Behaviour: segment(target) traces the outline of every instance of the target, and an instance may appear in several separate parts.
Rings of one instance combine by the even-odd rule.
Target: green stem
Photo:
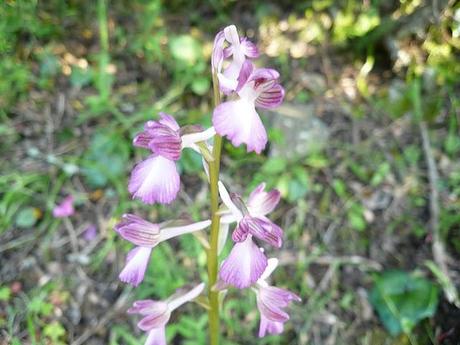
[[[220,325],[218,292],[211,290],[217,281],[218,267],[218,242],[220,222],[220,217],[218,213],[219,203],[218,183],[219,179],[220,164],[222,141],[222,137],[216,134],[214,138],[214,144],[212,153],[214,161],[209,163],[210,186],[211,208],[211,220],[210,247],[207,254],[208,278],[208,296],[210,308],[208,312],[209,320],[209,333],[210,345],[219,345]],[[216,76],[214,73],[213,78],[214,104],[215,107],[220,104],[220,93]]]

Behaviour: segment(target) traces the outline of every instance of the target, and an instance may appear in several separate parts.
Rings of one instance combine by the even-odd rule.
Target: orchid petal
[[[280,193],[276,188],[266,193],[265,188],[266,184],[261,182],[251,193],[248,199],[247,206],[251,215],[256,216],[264,216],[269,213],[273,211],[279,202],[281,195]]]
[[[182,148],[191,147],[191,145],[200,142],[204,142],[210,139],[215,136],[216,132],[213,126],[204,131],[190,134],[186,134],[181,137],[182,141]]]
[[[163,112],[161,112],[159,113],[160,117],[159,123],[160,123],[167,126],[172,129],[172,130],[177,131],[181,128],[180,127],[174,117],[170,115]]]
[[[217,250],[218,255],[220,255],[224,248],[226,243],[229,231],[229,224],[221,221],[220,225],[218,241],[218,252]]]
[[[232,236],[232,239],[237,242],[240,242],[246,238],[247,234],[250,234],[267,243],[278,248],[281,248],[282,242],[283,232],[281,228],[265,217],[258,217],[244,216],[239,223]]]
[[[185,303],[190,301],[196,298],[203,292],[205,285],[203,282],[195,287],[191,290],[183,294],[181,294],[172,298],[172,300],[168,303],[169,305],[169,310],[172,311],[176,309]]]
[[[259,331],[258,335],[260,338],[265,336],[268,331],[268,334],[275,335],[280,334],[284,331],[284,326],[283,322],[280,322],[272,321],[261,315]]]
[[[115,230],[125,239],[138,246],[153,247],[159,243],[160,239],[160,227],[156,224],[151,223],[135,215],[130,214],[126,214],[122,216],[122,221],[115,226]]]
[[[244,142],[247,146],[247,152],[254,151],[259,154],[265,148],[267,141],[267,134],[263,125],[256,111],[253,103],[249,102],[245,99],[241,99],[236,101],[229,101],[221,104],[215,108],[212,121],[217,133],[222,136],[227,136],[231,141],[234,146],[238,146]]]
[[[225,205],[229,209],[236,221],[239,221],[243,216],[241,212],[238,208],[233,202],[224,184],[220,181],[218,181],[218,184],[219,194],[222,200]]]
[[[210,226],[211,222],[210,220],[206,220],[200,222],[194,223],[184,226],[174,227],[170,227],[162,229],[160,233],[160,241],[164,241],[174,237],[193,232],[202,230]]]
[[[62,202],[53,209],[53,217],[58,218],[63,218],[71,216],[75,213],[75,210],[73,205],[74,201],[74,199],[72,195],[70,195],[65,198],[64,198]]]
[[[211,59],[211,63],[213,72],[220,72],[222,67],[222,63],[224,58],[223,46],[225,39],[224,29],[223,31],[218,32],[216,36],[215,36],[212,54]]]
[[[180,178],[177,172],[175,162],[161,156],[151,156],[147,159],[137,164],[133,170],[130,179],[128,188],[133,197],[141,199],[145,204],[152,204],[156,202],[167,204],[173,201],[176,197],[180,187]]]
[[[152,248],[144,247],[136,247],[130,251],[127,256],[126,264],[124,268],[119,275],[119,279],[123,282],[136,286],[140,284],[144,278],[145,273],[149,260]]]
[[[269,258],[268,261],[267,267],[261,276],[258,282],[259,283],[264,282],[265,284],[265,281],[273,272],[277,267],[279,263],[279,260],[276,258]]]
[[[244,242],[236,243],[227,258],[223,262],[219,274],[221,280],[240,289],[247,288],[256,282],[260,277],[267,265],[267,259],[258,246],[252,241],[252,237],[248,236]]]
[[[162,327],[154,328],[149,331],[147,339],[144,345],[166,345],[166,339],[165,328],[164,326]]]
[[[243,37],[240,42],[241,48],[243,52],[247,57],[252,58],[258,58],[259,56],[259,51],[257,47],[254,43],[250,41],[245,37]]]
[[[154,313],[154,314],[163,313],[167,311],[168,306],[166,302],[162,301],[157,301],[148,299],[146,300],[138,300],[134,302],[132,307],[127,310],[128,315],[129,314],[135,314],[148,315]]]
[[[280,84],[275,84],[267,90],[261,92],[255,101],[256,106],[267,109],[271,109],[279,106],[283,101],[285,93],[283,88]]]

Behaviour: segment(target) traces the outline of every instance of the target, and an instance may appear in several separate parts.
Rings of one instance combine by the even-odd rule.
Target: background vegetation
[[[181,123],[210,123],[210,55],[214,33],[233,22],[261,47],[264,64],[279,69],[286,92],[286,104],[275,112],[262,115],[270,130],[270,146],[261,156],[245,154],[244,149],[224,145],[223,178],[243,194],[263,180],[282,191],[283,200],[273,217],[284,229],[287,237],[281,255],[282,268],[274,274],[274,283],[302,295],[303,302],[294,306],[284,334],[257,340],[258,315],[253,294],[231,290],[223,311],[224,344],[437,344],[454,345],[460,340],[460,303],[456,292],[460,284],[460,96],[459,92],[460,6],[456,1],[428,0],[197,1],[123,0],[112,1],[4,0],[0,7],[0,344],[143,344],[133,319],[124,312],[135,298],[163,298],[188,281],[198,280],[199,267],[204,273],[205,255],[191,235],[156,247],[145,282],[134,291],[116,279],[129,244],[117,237],[112,229],[120,215],[131,210],[157,221],[190,213],[196,219],[207,216],[207,188],[198,157],[188,152],[180,163],[184,184],[178,201],[169,207],[147,207],[129,199],[126,180],[132,165],[142,157],[131,148],[131,140],[142,124],[164,110],[175,115]],[[194,304],[175,314],[167,333],[171,344],[206,344],[206,315]],[[62,220],[52,218],[52,208],[70,193],[76,198],[76,215]],[[97,238],[88,240],[84,232],[92,223],[97,226]]]

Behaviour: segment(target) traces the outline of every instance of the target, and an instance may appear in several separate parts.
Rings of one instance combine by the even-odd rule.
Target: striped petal
[[[267,109],[271,109],[279,106],[283,101],[285,93],[283,87],[279,84],[275,84],[270,88],[260,93],[255,101],[256,106]]]
[[[221,280],[226,283],[241,289],[249,287],[257,281],[264,271],[267,265],[267,259],[260,249],[252,240],[252,236],[248,236],[245,241],[235,244],[229,255],[222,264],[219,274]]]
[[[265,148],[267,141],[267,134],[260,118],[255,109],[254,103],[242,98],[242,99],[234,101],[229,101],[221,104],[215,108],[212,121],[216,132],[222,136],[226,136],[231,141],[234,146],[238,146],[243,143],[247,145],[247,152],[254,151],[259,154]]]
[[[266,184],[261,182],[251,193],[248,199],[247,205],[251,215],[254,216],[264,216],[274,210],[280,200],[280,193],[276,188],[266,193],[265,188]]]
[[[175,165],[174,161],[168,159],[161,156],[150,156],[149,158],[137,164],[133,170],[130,179],[128,188],[133,197],[141,200],[148,205],[157,202],[164,204],[168,204],[173,201],[176,197],[180,187],[180,178]]]
[[[140,284],[143,281],[146,269],[149,261],[152,248],[142,247],[136,247],[130,251],[127,256],[126,264],[124,268],[119,275],[119,279],[123,282],[136,286]]]

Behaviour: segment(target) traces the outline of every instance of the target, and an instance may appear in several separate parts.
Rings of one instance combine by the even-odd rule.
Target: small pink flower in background
[[[251,58],[257,58],[259,54],[257,47],[245,37],[240,39],[235,25],[230,25],[225,28],[216,35],[214,42],[213,52],[211,61],[213,72],[215,71],[219,80],[219,86],[222,92],[227,94],[236,89],[241,68],[246,60],[246,57]],[[223,73],[223,63],[228,57],[232,57],[232,60],[227,67],[225,67]],[[227,41],[228,47],[223,47]]]
[[[252,62],[246,61],[242,66],[239,76],[236,91],[240,99],[224,102],[214,109],[212,121],[214,128],[219,135],[228,137],[234,146],[238,146],[243,143],[247,145],[247,152],[254,151],[258,154],[265,148],[267,141],[267,134],[264,126],[255,108],[256,106],[262,108],[270,109],[279,106],[282,102],[284,98],[284,88],[278,83],[279,73],[273,69],[261,68],[254,69]]]
[[[53,217],[58,218],[63,218],[71,216],[75,213],[74,205],[73,207],[74,200],[73,196],[69,195],[61,201],[61,203],[54,207],[53,212]]]
[[[90,224],[85,230],[83,233],[83,236],[86,241],[90,241],[94,240],[97,236],[97,229],[96,225],[92,224]]]
[[[284,324],[290,317],[284,309],[288,306],[291,301],[301,301],[300,297],[290,291],[280,288],[268,285],[266,280],[276,268],[278,264],[278,260],[275,258],[270,258],[268,262],[267,268],[255,285],[254,291],[256,292],[257,298],[257,305],[261,315],[259,333],[259,337],[263,337],[267,334],[280,334],[284,329]]]
[[[180,179],[175,162],[180,159],[182,149],[187,148],[198,150],[196,143],[201,141],[205,141],[215,135],[215,131],[212,127],[205,131],[198,132],[187,134],[182,134],[181,129],[173,117],[167,114],[160,113],[160,121],[148,121],[144,127],[144,131],[138,134],[133,141],[134,146],[150,149],[153,153],[150,157],[136,165],[131,174],[128,189],[134,198],[138,198],[147,204],[152,204],[156,202],[167,204],[171,202],[175,199],[180,188]]]
[[[143,280],[150,257],[152,249],[158,244],[171,238],[196,231],[203,230],[211,224],[211,220],[207,220],[182,226],[171,226],[165,227],[160,224],[155,224],[147,221],[135,215],[129,214],[124,214],[121,221],[115,226],[115,230],[125,239],[137,246],[127,254],[126,264],[119,276],[120,280],[135,286],[139,285]]]
[[[165,301],[143,300],[136,301],[130,309],[128,309],[128,313],[133,314],[139,314],[143,317],[137,326],[142,330],[148,333],[147,339],[144,345],[166,345],[165,328],[173,311],[185,303],[194,299],[200,295],[204,289],[205,285],[201,283],[191,290],[185,293],[177,293],[173,295]]]
[[[267,259],[260,248],[252,241],[254,237],[276,247],[281,247],[283,232],[281,228],[269,220],[265,215],[272,211],[276,206],[280,199],[280,193],[276,189],[265,193],[265,183],[260,184],[250,195],[246,205],[238,196],[234,195],[230,196],[223,183],[219,181],[219,192],[222,200],[227,207],[229,211],[222,214],[221,222],[226,223],[238,222],[232,236],[233,241],[236,242],[229,255],[223,262],[219,273],[220,279],[225,283],[241,289],[248,287],[255,283],[263,273],[267,266]]]

